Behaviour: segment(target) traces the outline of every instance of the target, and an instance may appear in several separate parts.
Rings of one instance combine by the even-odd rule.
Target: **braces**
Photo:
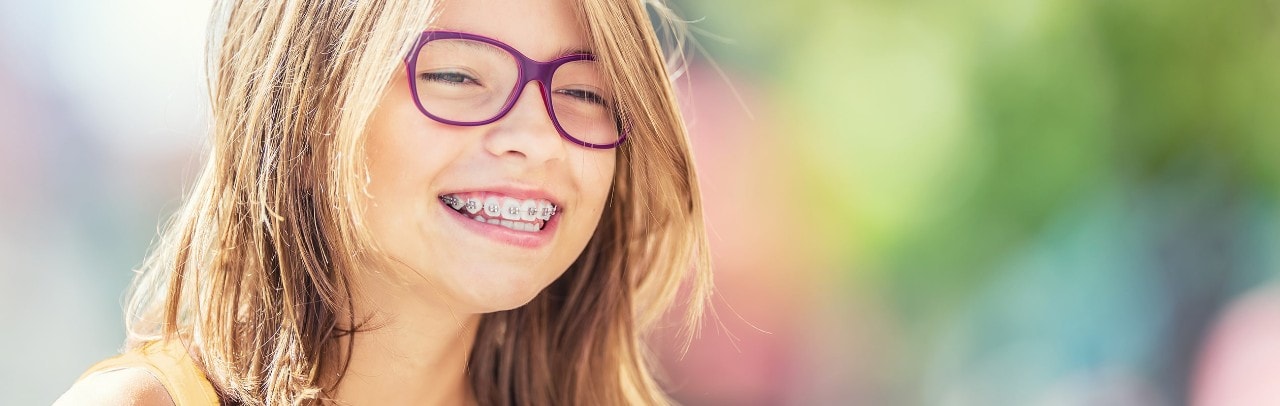
[[[441,196],[440,199],[445,203],[451,206],[458,204],[463,204],[467,210],[475,210],[477,211],[481,208],[477,206],[478,202],[471,200],[463,201],[455,196]],[[542,209],[542,215],[549,217],[557,214],[558,206],[551,205]],[[500,212],[500,207],[491,205],[484,208],[489,212]],[[520,207],[511,207],[508,212],[513,215],[520,215]],[[537,207],[529,209],[528,214],[535,216],[539,215]]]

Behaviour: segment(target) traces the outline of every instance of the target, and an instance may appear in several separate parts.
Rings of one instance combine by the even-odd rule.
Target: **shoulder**
[[[54,403],[55,406],[76,406],[83,405],[106,406],[128,405],[133,406],[174,406],[174,402],[160,381],[144,368],[121,368],[92,374],[77,382]]]

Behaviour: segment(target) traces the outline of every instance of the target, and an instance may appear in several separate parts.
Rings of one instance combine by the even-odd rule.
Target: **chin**
[[[494,269],[474,270],[473,278],[464,278],[465,289],[455,296],[465,308],[471,309],[473,313],[489,313],[510,310],[526,305],[563,273],[563,268],[558,272],[549,272],[545,270],[534,271],[526,267],[507,269]]]
[[[475,313],[491,313],[515,309],[525,305],[532,301],[542,290],[541,288],[537,289],[526,288],[524,289],[495,289],[487,292],[483,292],[468,298],[468,305],[476,310]]]

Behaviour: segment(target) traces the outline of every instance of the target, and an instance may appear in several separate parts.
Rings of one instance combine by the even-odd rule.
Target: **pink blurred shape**
[[[1251,293],[1231,303],[1210,332],[1199,355],[1193,377],[1190,397],[1192,406],[1225,406],[1280,405],[1280,285],[1274,285]]]

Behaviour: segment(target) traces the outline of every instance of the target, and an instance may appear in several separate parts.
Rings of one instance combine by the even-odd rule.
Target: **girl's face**
[[[370,178],[367,220],[372,235],[395,263],[402,263],[415,292],[441,299],[454,311],[468,313],[499,311],[522,306],[563,273],[580,254],[597,227],[613,179],[616,150],[589,149],[564,140],[552,123],[536,81],[517,91],[517,101],[510,111],[497,122],[476,126],[447,125],[426,116],[416,107],[404,70],[400,69],[373,115],[367,134],[367,159]],[[590,49],[581,26],[565,0],[446,0],[432,29],[464,32],[492,38],[507,44],[532,59],[549,62],[570,50]],[[521,208],[519,219],[503,213],[513,205]],[[430,80],[453,82],[458,76],[436,77]],[[473,200],[479,205],[469,210],[465,203]],[[530,207],[537,213],[531,220],[526,212]]]

